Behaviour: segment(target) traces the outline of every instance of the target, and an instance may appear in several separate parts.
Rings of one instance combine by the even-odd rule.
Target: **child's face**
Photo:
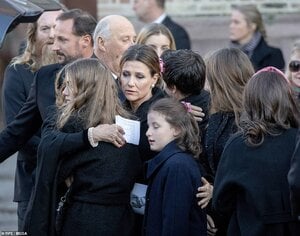
[[[148,136],[148,141],[150,145],[150,149],[158,152],[162,150],[165,146],[176,138],[179,133],[178,129],[177,129],[173,127],[166,121],[165,116],[158,112],[154,111],[150,111],[147,117],[148,129],[146,133],[147,138]]]
[[[75,89],[73,81],[69,78],[68,74],[66,74],[65,82],[65,86],[62,92],[63,95],[65,99],[65,103],[66,101],[67,103],[74,100],[76,95],[76,87]]]

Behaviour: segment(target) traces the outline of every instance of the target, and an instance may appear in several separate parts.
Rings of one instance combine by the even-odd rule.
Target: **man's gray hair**
[[[105,18],[101,19],[98,23],[94,31],[93,37],[94,43],[94,48],[98,47],[97,46],[97,41],[99,37],[103,38],[107,40],[110,38],[111,34],[109,19]]]

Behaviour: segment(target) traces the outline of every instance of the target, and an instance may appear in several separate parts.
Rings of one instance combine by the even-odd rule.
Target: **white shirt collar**
[[[153,23],[157,23],[161,24],[163,21],[167,16],[166,12],[165,14],[164,12],[160,17],[156,19]]]

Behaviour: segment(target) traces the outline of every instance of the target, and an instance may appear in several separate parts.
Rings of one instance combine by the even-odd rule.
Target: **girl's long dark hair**
[[[192,114],[189,112],[187,110],[183,104],[171,98],[163,98],[153,103],[149,110],[149,111],[155,111],[162,114],[166,117],[166,121],[172,126],[181,130],[180,134],[175,140],[180,149],[187,152],[191,153],[197,159],[201,151],[199,129],[198,125]]]
[[[288,80],[280,73],[273,71],[263,71],[255,74],[249,81],[245,88],[243,98],[243,104],[244,110],[240,120],[240,126],[241,128],[247,143],[252,146],[258,146],[263,143],[265,135],[280,135],[282,131],[291,128],[298,128],[299,124],[300,114],[293,96],[291,90]]]

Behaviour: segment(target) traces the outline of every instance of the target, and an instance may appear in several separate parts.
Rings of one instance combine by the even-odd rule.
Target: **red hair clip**
[[[160,57],[159,61],[160,67],[160,72],[163,73],[164,71],[164,63],[162,59]]]

